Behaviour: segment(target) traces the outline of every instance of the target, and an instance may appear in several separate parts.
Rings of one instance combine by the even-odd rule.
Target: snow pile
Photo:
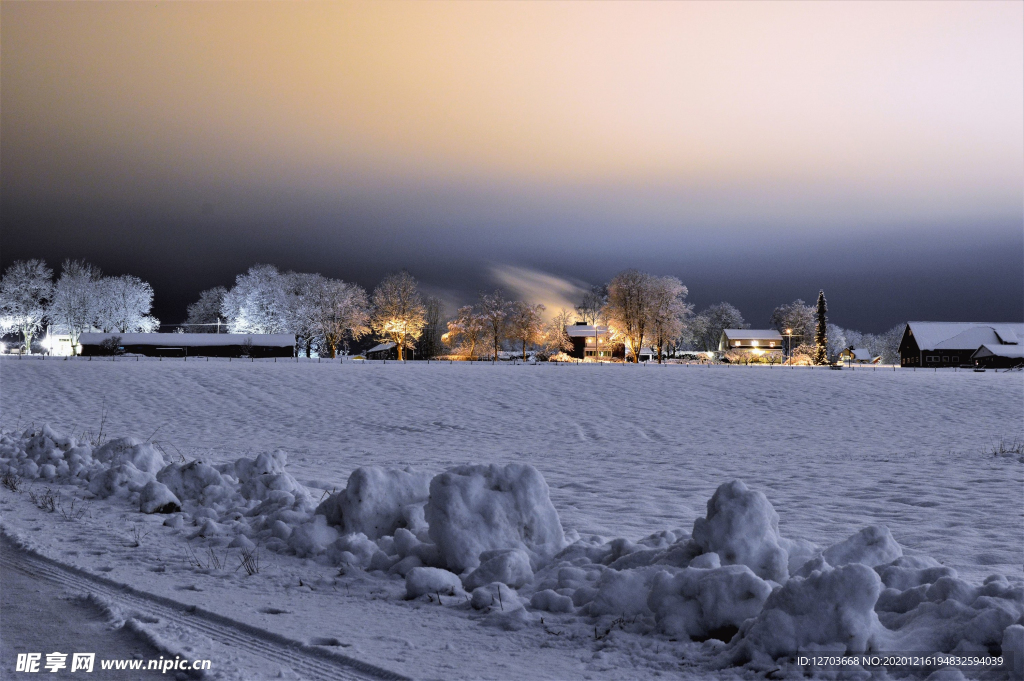
[[[360,467],[351,474],[345,489],[329,497],[316,509],[316,513],[324,515],[330,525],[341,528],[344,533],[362,533],[370,539],[393,535],[398,528],[416,529],[425,526],[423,519],[423,506],[428,499],[431,474],[410,469],[385,469],[377,467]]]
[[[744,564],[759,577],[779,583],[785,582],[788,577],[788,552],[781,546],[778,529],[779,517],[763,493],[750,491],[743,482],[736,480],[719,487],[707,504],[707,518],[699,518],[694,521],[693,539],[703,551],[717,553],[723,565]]]
[[[479,566],[481,553],[489,550],[519,548],[525,550],[534,562],[545,562],[564,546],[565,538],[558,515],[550,500],[548,486],[534,466],[520,464],[502,465],[467,465],[454,468],[432,478],[429,487],[429,500],[424,510],[430,537],[438,547],[442,560],[449,569],[460,572]]]
[[[19,434],[0,432],[0,473],[77,486],[95,498],[123,498],[143,512],[170,514],[166,524],[211,545],[251,549],[257,545],[331,566],[365,571],[382,580],[404,579],[406,597],[437,599],[443,605],[472,612],[484,625],[512,631],[547,620],[595,638],[618,627],[636,635],[706,643],[722,663],[761,665],[809,652],[847,653],[911,651],[993,655],[1014,652],[1016,661],[1024,659],[1024,586],[997,574],[974,586],[958,578],[956,571],[924,556],[906,556],[886,526],[870,526],[822,550],[810,541],[781,537],[778,515],[764,494],[736,480],[722,484],[708,501],[706,517],[695,519],[692,530],[664,530],[640,539],[566,536],[542,475],[530,465],[462,465],[434,475],[409,469],[356,468],[343,490],[318,503],[288,471],[283,450],[216,465],[198,461],[168,463],[158,446],[126,437],[95,447],[44,427]]]

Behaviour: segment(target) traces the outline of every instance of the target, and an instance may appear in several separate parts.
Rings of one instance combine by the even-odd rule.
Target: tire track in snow
[[[325,650],[192,606],[139,590],[61,563],[18,545],[18,541],[0,527],[0,566],[5,570],[17,570],[72,592],[82,592],[104,598],[145,625],[156,621],[163,626],[170,625],[179,630],[198,634],[213,643],[215,647],[243,658],[250,674],[253,669],[268,671],[280,665],[289,668],[301,678],[346,681],[406,681],[406,677],[335,652]],[[204,651],[191,652],[190,657],[210,659],[217,663],[217,651]]]

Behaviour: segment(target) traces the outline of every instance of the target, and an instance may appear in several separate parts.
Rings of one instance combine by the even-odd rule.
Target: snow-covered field
[[[75,567],[272,632],[418,678],[631,678],[655,674],[705,676],[737,648],[678,628],[680,593],[711,589],[685,582],[697,573],[761,584],[787,581],[762,564],[766,545],[787,552],[791,574],[815,551],[801,539],[822,550],[870,526],[886,525],[906,557],[930,556],[971,585],[999,573],[982,598],[999,599],[999,617],[971,601],[992,630],[1020,606],[1024,554],[1024,468],[1020,455],[995,456],[992,449],[1024,439],[1024,375],[1019,373],[758,367],[486,365],[257,362],[5,360],[0,363],[0,426],[9,433],[8,451],[31,449],[20,433],[46,425],[79,441],[128,435],[154,444],[163,464],[202,459],[240,486],[233,504],[266,502],[269,493],[252,491],[235,461],[242,457],[274,467],[273,452],[285,451],[295,513],[292,534],[286,541],[254,520],[229,519],[231,508],[208,500],[166,526],[163,515],[143,515],[127,481],[114,496],[86,500],[87,514],[73,523],[35,508],[25,494],[0,489],[4,531],[17,544]],[[561,559],[587,568],[579,585],[533,539],[520,541],[536,574],[495,611],[470,605],[470,594],[405,600],[403,572],[428,582],[439,575],[409,570],[412,563],[443,564],[444,540],[431,542],[424,524],[401,550],[385,542],[372,566],[366,544],[332,544],[338,531],[306,521],[323,493],[342,489],[358,466],[408,467],[436,474],[461,464],[531,464],[543,476],[568,542],[581,538]],[[756,493],[763,493],[778,514],[778,532],[742,540],[760,558],[731,561],[754,566],[740,578],[724,568],[686,566],[672,550],[729,556],[720,530],[689,538],[716,489],[737,478],[748,486],[723,490],[719,513],[749,507],[741,534],[769,516]],[[213,649],[224,654],[218,674],[228,679],[290,674],[286,660],[270,664],[196,636],[171,618],[149,617],[148,632],[168,651]],[[903,637],[886,641],[889,647],[936,640],[907,632],[964,632],[971,627],[915,618],[922,605],[904,602],[904,622],[887,610],[881,621]],[[263,544],[258,575],[234,571],[242,533]],[[212,550],[230,556],[228,570],[197,568],[185,554]],[[509,471],[475,469],[476,479],[515,489]],[[59,487],[64,497],[104,496],[84,482]],[[931,582],[882,576],[904,594]],[[814,573],[841,580],[868,579],[847,567]],[[891,562],[895,544],[878,532],[867,535]],[[752,651],[770,650],[756,626],[744,635]],[[514,606],[549,587],[556,589],[524,611]],[[921,572],[925,563],[904,558],[893,570]],[[573,600],[572,613],[549,612],[566,593]],[[757,663],[728,667],[728,674],[754,675]],[[639,562],[612,568],[611,552]],[[680,583],[657,582],[656,573],[676,575]],[[312,508],[300,504],[301,488],[308,488]],[[506,573],[519,557],[498,557]],[[813,581],[790,578],[786,590]],[[32,479],[36,491],[56,484]],[[108,470],[115,458],[90,463]],[[613,585],[623,574],[639,581]],[[634,541],[667,530],[637,547]],[[414,532],[423,519],[406,518]]]

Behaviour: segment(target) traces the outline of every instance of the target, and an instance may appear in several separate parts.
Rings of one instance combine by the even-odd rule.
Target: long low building
[[[246,356],[256,358],[293,357],[295,349],[295,336],[291,334],[236,334],[170,333],[81,333],[79,340],[82,356],[95,356],[126,353],[148,356],[179,357],[203,356],[208,357],[239,357]],[[114,338],[119,339],[114,346]]]
[[[912,322],[908,323],[899,347],[901,366],[935,368],[973,365],[975,353],[983,346],[994,348],[1020,347],[1024,339],[1024,324],[1003,323],[955,322]]]
[[[995,346],[983,345],[971,356],[975,366],[989,368],[1011,368],[1024,366],[1024,345],[1019,344],[1015,345],[1008,344]]]

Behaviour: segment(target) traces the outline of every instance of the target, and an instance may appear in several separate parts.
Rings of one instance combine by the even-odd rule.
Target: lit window
[[[774,347],[776,342],[772,341],[768,343],[770,347]]]
[[[754,340],[750,342],[752,346],[757,347],[759,343],[757,340]]]

